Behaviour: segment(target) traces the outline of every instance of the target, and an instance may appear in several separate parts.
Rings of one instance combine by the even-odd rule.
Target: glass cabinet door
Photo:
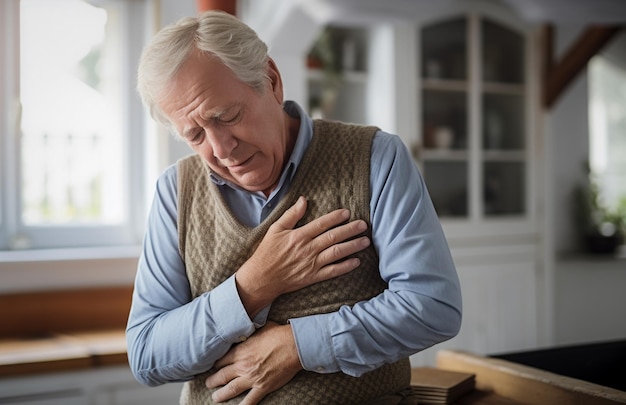
[[[485,218],[524,215],[526,211],[526,165],[525,66],[525,40],[523,35],[496,22],[474,15],[447,20],[424,26],[420,32],[421,70],[420,84],[422,147],[419,158],[427,186],[440,217],[465,218],[474,217]]]

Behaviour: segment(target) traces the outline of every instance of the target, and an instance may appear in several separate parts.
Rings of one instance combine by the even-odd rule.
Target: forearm
[[[227,352],[232,345],[251,335],[263,322],[267,311],[262,311],[257,318],[258,325],[251,321],[235,294],[234,280],[232,278],[212,291],[201,296],[186,304],[168,309],[164,308],[156,309],[154,302],[145,301],[141,296],[141,289],[136,290],[127,331],[127,338],[130,366],[138,381],[148,385],[157,385],[169,382],[189,380],[194,376],[212,368],[215,362]]]
[[[460,309],[427,297],[421,297],[407,292],[397,293],[387,290],[383,294],[368,301],[361,302],[352,307],[344,306],[337,312],[290,320],[303,367],[307,370],[320,373],[341,372],[356,377],[381,366],[407,357],[433,345],[451,338],[458,332],[461,316]]]

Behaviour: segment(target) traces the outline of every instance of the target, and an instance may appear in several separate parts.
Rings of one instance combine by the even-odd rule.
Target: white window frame
[[[124,7],[123,29],[127,38],[123,52],[126,67],[123,75],[124,89],[123,122],[125,142],[125,171],[127,175],[124,196],[128,214],[126,223],[116,226],[27,226],[21,222],[20,191],[19,107],[18,96],[19,70],[19,0],[5,0],[0,2],[0,89],[0,218],[0,251],[20,249],[47,249],[85,247],[140,245],[143,234],[146,212],[146,190],[147,144],[146,140],[147,118],[135,89],[136,71],[139,55],[150,33],[151,13],[151,0],[98,0],[97,3],[116,2]]]

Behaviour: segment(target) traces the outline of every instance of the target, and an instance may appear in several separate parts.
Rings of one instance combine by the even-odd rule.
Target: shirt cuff
[[[226,342],[234,344],[244,341],[257,330],[256,329],[264,325],[269,311],[269,307],[264,309],[251,321],[238,294],[234,275],[213,289],[209,295],[209,303],[217,329],[222,339]]]
[[[291,325],[295,340],[301,364],[305,370],[320,373],[331,373],[341,371],[335,358],[332,346],[332,341],[328,325],[328,314],[321,314],[306,317],[290,319],[289,321]]]
[[[271,308],[271,305],[268,305],[268,306],[262,309],[252,320],[253,323],[256,329],[260,328],[265,325],[269,312]]]

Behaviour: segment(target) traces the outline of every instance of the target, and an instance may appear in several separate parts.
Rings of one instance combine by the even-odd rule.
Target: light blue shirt
[[[372,299],[341,308],[336,312],[303,317],[290,320],[303,369],[321,373],[343,372],[356,377],[384,364],[403,358],[457,335],[461,321],[461,297],[459,281],[448,245],[421,175],[406,148],[398,136],[378,131],[373,140],[370,172],[372,240],[379,257],[380,276],[388,283],[388,289]],[[171,165],[158,179],[154,198],[148,219],[142,254],[139,261],[131,310],[127,328],[127,342],[131,369],[140,382],[149,385],[188,380],[207,370],[235,344],[245,339],[265,323],[269,307],[250,320],[238,295],[233,276],[212,290],[192,300],[184,264],[178,252],[176,165]],[[214,177],[228,204],[243,223],[255,227],[267,216],[289,188],[291,181],[313,135],[313,122],[296,103],[287,102],[284,107],[289,114],[300,116],[301,122],[296,144],[276,189],[267,198],[261,193],[252,193]]]

